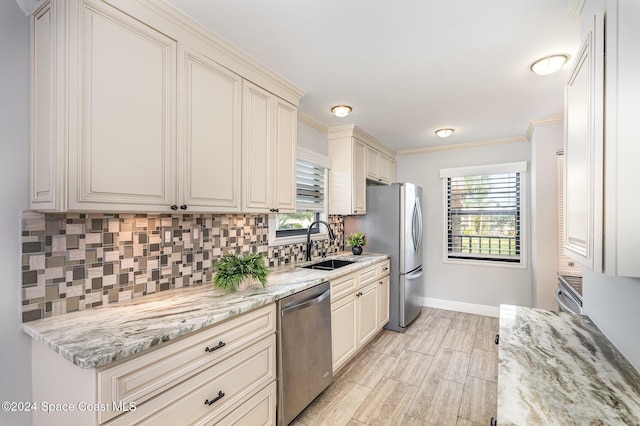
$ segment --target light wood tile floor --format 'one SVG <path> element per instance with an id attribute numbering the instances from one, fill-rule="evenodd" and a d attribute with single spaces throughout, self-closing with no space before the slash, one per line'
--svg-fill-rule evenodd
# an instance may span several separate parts
<path id="1" fill-rule="evenodd" d="M 333 383 L 294 421 L 293 426 L 307 426 L 328 425 L 334 426 L 381 425 L 415 426 L 436 425 L 468 426 L 489 425 L 491 417 L 497 417 L 497 379 L 498 347 L 493 343 L 499 327 L 497 318 L 495 318 L 423 307 L 421 314 L 403 334 L 384 330 L 335 376 Z"/>

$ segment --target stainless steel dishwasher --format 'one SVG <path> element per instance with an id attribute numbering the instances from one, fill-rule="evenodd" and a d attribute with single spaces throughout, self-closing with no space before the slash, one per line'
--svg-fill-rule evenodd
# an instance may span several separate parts
<path id="1" fill-rule="evenodd" d="M 331 328 L 330 289 L 329 281 L 278 300 L 277 365 L 278 398 L 277 419 L 278 425 L 288 425 L 332 382 L 332 351 Z"/>

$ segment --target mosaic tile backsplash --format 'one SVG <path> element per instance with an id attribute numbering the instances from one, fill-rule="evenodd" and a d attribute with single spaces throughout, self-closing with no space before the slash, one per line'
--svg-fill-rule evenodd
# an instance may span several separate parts
<path id="1" fill-rule="evenodd" d="M 22 216 L 22 321 L 26 322 L 108 304 L 166 290 L 212 282 L 215 261 L 228 252 L 240 253 L 248 252 L 262 254 L 270 267 L 304 260 L 306 247 L 304 243 L 276 246 L 268 246 L 268 215 L 252 214 L 198 215 L 110 214 L 44 214 L 28 211 Z M 336 236 L 336 242 L 318 241 L 314 248 L 313 255 L 329 254 L 344 250 L 344 221 L 342 216 L 330 216 L 329 221 Z M 171 244 L 163 244 L 162 234 L 170 231 L 172 239 Z"/>

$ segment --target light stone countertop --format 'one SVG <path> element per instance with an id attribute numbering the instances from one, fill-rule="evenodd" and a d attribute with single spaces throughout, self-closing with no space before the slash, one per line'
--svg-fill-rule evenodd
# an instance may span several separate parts
<path id="1" fill-rule="evenodd" d="M 228 293 L 206 284 L 164 291 L 159 293 L 99 307 L 21 324 L 23 331 L 81 368 L 96 368 L 138 353 L 166 341 L 172 340 L 220 322 L 239 314 L 250 311 L 323 282 L 349 273 L 388 258 L 388 255 L 366 254 L 357 257 L 344 252 L 327 258 L 352 260 L 356 263 L 331 271 L 304 269 L 305 265 L 318 262 L 325 259 L 318 258 L 313 261 L 291 266 L 271 268 L 266 288 L 258 285 L 243 291 Z"/>
<path id="2" fill-rule="evenodd" d="M 640 375 L 588 317 L 501 304 L 500 311 L 499 364 L 498 385 L 498 425 L 640 425 Z"/>

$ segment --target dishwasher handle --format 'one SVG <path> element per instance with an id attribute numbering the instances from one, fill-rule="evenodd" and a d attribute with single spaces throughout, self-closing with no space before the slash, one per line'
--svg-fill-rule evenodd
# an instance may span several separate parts
<path id="1" fill-rule="evenodd" d="M 288 314 L 292 313 L 298 310 L 307 308 L 310 306 L 315 305 L 320 303 L 326 299 L 330 296 L 330 289 L 315 298 L 306 301 L 302 303 L 291 306 L 281 310 L 281 316 L 283 317 Z"/>

